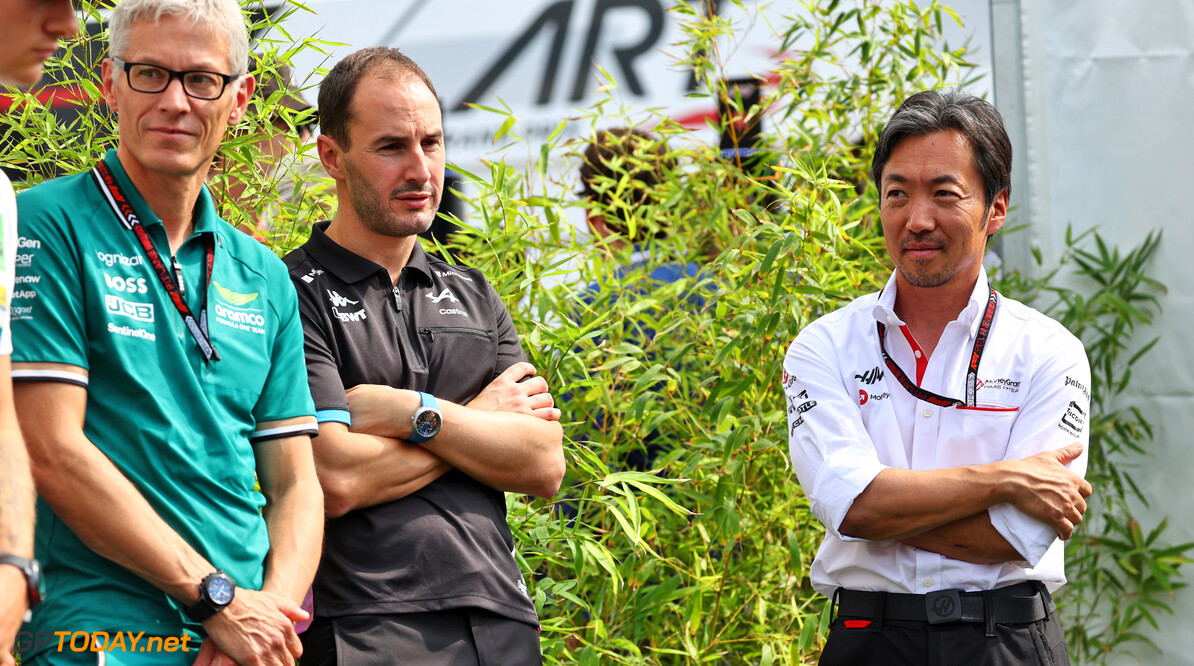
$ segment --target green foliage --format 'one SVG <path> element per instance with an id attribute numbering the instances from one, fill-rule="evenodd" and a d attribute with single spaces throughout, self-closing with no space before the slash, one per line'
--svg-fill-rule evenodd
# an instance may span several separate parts
<path id="1" fill-rule="evenodd" d="M 1179 568 L 1191 562 L 1188 555 L 1194 543 L 1171 545 L 1164 541 L 1167 519 L 1148 529 L 1142 526 L 1133 509 L 1133 501 L 1147 507 L 1150 500 L 1130 475 L 1153 435 L 1152 427 L 1138 408 L 1124 405 L 1122 396 L 1130 385 L 1135 364 L 1159 341 L 1138 342 L 1136 329 L 1149 326 L 1160 309 L 1157 295 L 1165 292 L 1164 286 L 1146 275 L 1147 266 L 1161 242 L 1160 233 L 1150 233 L 1139 246 L 1122 255 L 1094 231 L 1075 237 L 1067 230 L 1067 248 L 1056 270 L 1030 285 L 1014 280 L 1007 286 L 1063 324 L 1083 341 L 1091 362 L 1092 378 L 1088 481 L 1096 488 L 1081 528 L 1067 552 L 1067 584 L 1058 595 L 1072 656 L 1082 663 L 1108 663 L 1120 649 L 1137 642 L 1155 647 L 1144 624 L 1157 629 L 1156 612 L 1170 613 L 1174 592 L 1186 586 L 1180 579 Z M 1072 288 L 1054 279 L 1061 266 L 1074 264 Z"/>
<path id="2" fill-rule="evenodd" d="M 968 79 L 965 49 L 950 50 L 940 39 L 943 23 L 958 18 L 939 3 L 810 0 L 771 25 L 783 54 L 761 104 L 749 109 L 723 82 L 721 54 L 732 51 L 741 27 L 684 2 L 673 8 L 687 35 L 676 64 L 693 70 L 710 105 L 723 98 L 747 123 L 763 118 L 768 126 L 762 153 L 728 160 L 664 116 L 649 119 L 677 165 L 638 207 L 618 202 L 638 187 L 629 176 L 642 156 L 630 156 L 616 177 L 598 183 L 599 190 L 616 194 L 610 206 L 572 201 L 575 180 L 548 178 L 559 159 L 575 174 L 584 143 L 562 141 L 564 122 L 523 168 L 495 161 L 467 177 L 468 222 L 455 242 L 462 261 L 484 270 L 508 305 L 532 361 L 549 381 L 563 410 L 569 471 L 563 491 L 552 502 L 508 497 L 509 518 L 543 628 L 544 655 L 551 664 L 813 664 L 826 634 L 828 605 L 808 584 L 808 570 L 823 533 L 790 469 L 780 362 L 791 339 L 813 319 L 881 286 L 890 270 L 877 221 L 877 197 L 867 175 L 874 139 L 897 101 L 916 91 Z M 1146 499 L 1117 460 L 1139 456 L 1152 431 L 1138 411 L 1116 408 L 1139 356 L 1131 334 L 1149 322 L 1157 303 L 1143 270 L 1156 238 L 1123 258 L 1096 237 L 1096 252 L 1082 250 L 1074 238 L 1067 256 L 1093 284 L 1093 292 L 1058 288 L 1051 274 L 1033 282 L 1010 277 L 1004 293 L 1032 300 L 1054 295 L 1051 313 L 1082 337 L 1095 363 L 1090 475 L 1098 497 L 1073 550 L 1066 606 L 1071 645 L 1085 659 L 1146 637 L 1137 628 L 1164 605 L 1189 546 L 1162 546 L 1163 525 L 1147 533 L 1131 518 L 1128 496 Z M 274 125 L 277 99 L 258 100 L 223 145 L 211 188 L 226 218 L 258 233 L 281 255 L 304 240 L 311 222 L 332 210 L 327 180 L 313 177 L 302 165 L 263 170 L 261 141 L 282 132 L 296 140 L 296 118 L 282 114 L 284 130 Z M 4 162 L 27 173 L 26 185 L 88 168 L 113 142 L 115 120 L 99 102 L 96 69 L 106 47 L 93 36 L 72 42 L 64 60 L 49 67 L 55 80 L 85 90 L 77 118 L 59 119 L 31 92 L 0 120 Z M 267 78 L 301 49 L 322 49 L 320 42 L 286 34 L 283 19 L 302 5 L 287 4 L 271 17 L 253 14 L 247 2 Z M 597 241 L 569 221 L 589 214 L 626 216 L 628 235 Z M 609 97 L 568 123 L 591 130 L 614 119 L 616 81 L 608 81 Z M 522 128 L 510 110 L 486 109 L 505 116 L 494 141 L 520 143 Z M 653 270 L 691 264 L 701 269 L 671 282 L 651 279 Z M 278 182 L 299 179 L 307 195 L 279 202 Z M 634 244 L 645 246 L 647 261 L 629 268 Z M 670 235 L 648 242 L 662 228 Z"/>

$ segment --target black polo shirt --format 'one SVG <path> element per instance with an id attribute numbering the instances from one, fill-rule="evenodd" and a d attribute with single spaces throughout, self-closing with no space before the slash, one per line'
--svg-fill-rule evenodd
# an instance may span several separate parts
<path id="1" fill-rule="evenodd" d="M 510 365 L 526 359 L 510 317 L 499 297 L 479 271 L 451 265 L 427 254 L 416 244 L 395 288 L 385 268 L 336 244 L 325 233 L 328 222 L 317 223 L 307 243 L 284 257 L 297 291 L 304 330 L 307 371 L 319 421 L 350 422 L 345 390 L 359 384 L 377 384 L 422 391 L 459 404 L 466 404 Z M 537 616 L 513 554 L 514 544 L 506 520 L 504 495 L 455 469 L 410 495 L 392 502 L 356 510 L 326 523 L 324 552 L 314 584 L 315 611 L 318 616 L 420 612 L 475 606 L 537 626 Z"/>

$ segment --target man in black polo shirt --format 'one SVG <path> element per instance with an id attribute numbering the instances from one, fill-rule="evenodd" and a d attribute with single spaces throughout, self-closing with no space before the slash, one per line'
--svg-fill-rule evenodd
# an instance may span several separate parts
<path id="1" fill-rule="evenodd" d="M 546 383 L 526 361 L 510 317 L 493 288 L 478 271 L 449 265 L 424 253 L 414 236 L 430 226 L 441 197 L 445 160 L 440 111 L 433 85 L 417 65 L 395 49 L 380 47 L 358 51 L 338 63 L 321 83 L 319 155 L 335 182 L 340 205 L 332 221 L 316 225 L 308 242 L 286 258 L 301 304 L 309 378 L 321 429 L 313 444 L 328 515 L 325 552 L 314 586 L 315 621 L 304 635 L 305 664 L 395 664 L 442 664 L 540 664 L 536 611 L 513 555 L 513 540 L 505 521 L 504 491 L 549 497 L 558 490 L 564 471 L 559 415 Z"/>

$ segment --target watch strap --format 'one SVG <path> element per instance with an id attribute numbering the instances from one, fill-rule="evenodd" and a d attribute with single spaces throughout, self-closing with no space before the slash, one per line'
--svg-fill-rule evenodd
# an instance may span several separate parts
<path id="1" fill-rule="evenodd" d="M 430 440 L 430 437 L 423 437 L 418 433 L 417 422 L 419 415 L 425 410 L 433 410 L 438 412 L 438 402 L 432 394 L 420 391 L 419 393 L 421 404 L 412 417 L 412 436 L 407 440 L 413 443 L 424 443 Z"/>
<path id="2" fill-rule="evenodd" d="M 40 565 L 36 559 L 12 554 L 0 554 L 0 564 L 6 564 L 11 565 L 21 570 L 26 580 L 28 603 L 30 610 L 41 601 L 40 578 Z"/>
<path id="3" fill-rule="evenodd" d="M 187 617 L 196 622 L 202 622 L 226 608 L 228 604 L 219 605 L 213 602 L 207 589 L 210 580 L 216 577 L 228 578 L 235 589 L 235 582 L 222 570 L 218 570 L 204 577 L 199 586 L 199 599 L 189 607 L 184 608 L 184 612 Z"/>

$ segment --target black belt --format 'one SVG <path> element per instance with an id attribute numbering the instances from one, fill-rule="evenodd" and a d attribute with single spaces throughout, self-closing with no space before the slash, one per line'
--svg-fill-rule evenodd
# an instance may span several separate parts
<path id="1" fill-rule="evenodd" d="M 856 619 L 873 620 L 915 621 L 936 624 L 955 622 L 999 624 L 1020 624 L 1036 622 L 1048 618 L 1054 607 L 1048 592 L 1040 583 L 1030 581 L 983 592 L 965 592 L 958 590 L 943 590 L 923 595 L 913 594 L 857 591 L 840 588 L 835 593 L 838 616 Z"/>

